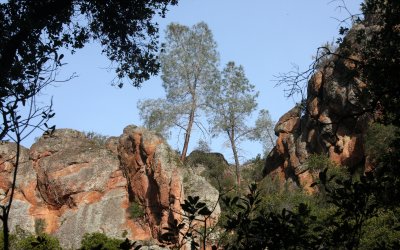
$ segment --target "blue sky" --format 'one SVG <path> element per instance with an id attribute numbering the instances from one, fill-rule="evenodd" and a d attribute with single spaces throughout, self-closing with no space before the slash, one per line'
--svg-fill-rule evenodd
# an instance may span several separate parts
<path id="1" fill-rule="evenodd" d="M 304 69 L 310 64 L 318 46 L 337 37 L 340 24 L 338 20 L 348 16 L 347 12 L 337 7 L 342 1 L 320 0 L 282 0 L 278 1 L 256 0 L 179 0 L 178 6 L 171 7 L 165 19 L 158 19 L 162 40 L 165 28 L 169 23 L 174 22 L 190 26 L 201 21 L 206 22 L 212 31 L 221 57 L 221 70 L 228 61 L 233 61 L 244 66 L 247 77 L 260 93 L 258 107 L 268 109 L 275 121 L 295 104 L 295 100 L 284 98 L 283 87 L 275 87 L 274 76 L 291 70 L 293 63 Z M 121 134 L 124 127 L 130 124 L 141 125 L 136 107 L 137 101 L 141 99 L 163 97 L 164 93 L 160 76 L 155 77 L 144 83 L 140 89 L 126 85 L 121 89 L 109 85 L 115 76 L 113 71 L 106 70 L 111 63 L 101 53 L 101 48 L 96 44 L 91 44 L 73 55 L 66 53 L 65 60 L 68 64 L 61 69 L 59 80 L 76 72 L 78 77 L 68 82 L 47 88 L 38 100 L 46 103 L 52 96 L 56 115 L 50 122 L 60 128 L 71 128 L 83 131 L 93 131 L 106 135 L 117 136 Z M 261 145 L 255 141 L 242 144 L 242 161 L 251 158 L 262 151 Z M 230 150 L 224 143 L 223 137 L 212 139 L 212 150 L 224 153 L 228 161 L 232 161 Z M 347 7 L 354 14 L 359 13 L 360 0 L 346 0 Z M 175 133 L 168 141 L 174 149 L 180 148 L 184 138 L 178 140 Z M 42 133 L 38 132 L 22 143 L 28 147 Z M 197 130 L 189 148 L 189 153 L 199 139 Z M 248 120 L 250 124 L 254 123 L 255 115 Z"/>

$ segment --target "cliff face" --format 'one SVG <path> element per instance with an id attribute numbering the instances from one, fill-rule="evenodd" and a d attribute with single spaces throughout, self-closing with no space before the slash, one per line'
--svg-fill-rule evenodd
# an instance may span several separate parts
<path id="1" fill-rule="evenodd" d="M 364 136 L 371 117 L 365 110 L 367 101 L 365 90 L 366 84 L 361 80 L 354 61 L 358 59 L 355 47 L 354 38 L 350 32 L 342 46 L 337 53 L 342 54 L 341 50 L 346 49 L 347 57 L 333 56 L 311 77 L 308 83 L 307 96 L 304 106 L 298 106 L 289 111 L 280 118 L 275 128 L 275 132 L 278 137 L 276 145 L 267 158 L 263 174 L 277 176 L 284 181 L 290 178 L 311 192 L 309 186 L 313 181 L 313 176 L 307 171 L 306 160 L 312 154 L 327 154 L 331 160 L 340 165 L 352 168 L 366 165 L 366 159 L 364 151 Z"/>
<path id="2" fill-rule="evenodd" d="M 68 129 L 56 130 L 52 136 L 43 136 L 29 149 L 22 148 L 20 165 L 18 171 L 16 190 L 10 216 L 10 230 L 15 231 L 17 227 L 33 234 L 43 224 L 45 231 L 58 237 L 63 247 L 77 249 L 84 233 L 103 232 L 109 236 L 118 238 L 127 237 L 134 240 L 143 240 L 158 239 L 168 222 L 175 219 L 180 219 L 180 205 L 185 197 L 185 191 L 183 187 L 182 167 L 178 157 L 169 147 L 162 138 L 151 132 L 135 126 L 128 126 L 119 138 L 110 138 L 104 146 L 88 139 L 83 133 Z M 0 148 L 0 197 L 2 205 L 8 200 L 11 184 L 11 176 L 14 166 L 16 145 L 11 143 L 1 143 Z M 129 208 L 134 202 L 143 208 L 144 215 L 137 218 L 133 217 Z"/>

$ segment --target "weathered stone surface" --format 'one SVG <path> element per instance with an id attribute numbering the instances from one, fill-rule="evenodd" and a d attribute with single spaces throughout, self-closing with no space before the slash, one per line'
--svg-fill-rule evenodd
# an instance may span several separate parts
<path id="1" fill-rule="evenodd" d="M 147 218 L 153 238 L 157 238 L 162 232 L 162 228 L 167 226 L 171 220 L 180 218 L 180 203 L 182 203 L 184 198 L 184 194 L 180 169 L 181 164 L 177 155 L 165 143 L 162 138 L 151 132 L 139 127 L 133 126 L 129 126 L 124 129 L 124 132 L 119 141 L 118 150 L 123 171 L 128 180 L 129 190 L 132 195 L 129 199 L 138 201 L 145 207 Z"/>
<path id="2" fill-rule="evenodd" d="M 206 203 L 207 207 L 213 212 L 210 217 L 208 223 L 212 224 L 216 222 L 220 216 L 221 210 L 219 203 L 219 194 L 218 190 L 211 185 L 203 176 L 197 175 L 191 168 L 186 168 L 183 175 L 185 178 L 184 187 L 185 193 L 185 197 L 192 196 L 192 197 L 199 196 L 201 201 Z"/>
<path id="3" fill-rule="evenodd" d="M 36 175 L 29 160 L 29 150 L 20 145 L 20 154 L 18 172 L 16 183 L 16 188 L 9 220 L 9 228 L 14 231 L 17 226 L 22 229 L 33 233 L 35 229 L 34 224 L 34 218 L 29 215 L 29 210 L 31 207 L 30 203 L 35 204 L 39 197 L 35 192 L 36 184 Z M 15 167 L 17 147 L 15 143 L 8 143 L 2 142 L 0 145 L 0 203 L 4 205 L 8 204 Z"/>
<path id="4" fill-rule="evenodd" d="M 124 231 L 132 233 L 130 228 L 126 225 L 125 204 L 127 203 L 128 195 L 125 188 L 119 188 L 109 191 L 96 202 L 91 203 L 90 199 L 86 199 L 75 208 L 67 210 L 59 219 L 60 223 L 59 228 L 55 231 L 55 235 L 63 246 L 67 248 L 77 249 L 80 245 L 79 243 L 84 233 L 102 232 L 111 237 L 121 238 Z M 131 237 L 135 237 L 135 235 L 128 235 Z"/>
<path id="5" fill-rule="evenodd" d="M 296 107 L 289 111 L 280 118 L 275 128 L 275 132 L 278 137 L 276 145 L 267 158 L 264 170 L 264 175 L 271 174 L 275 176 L 281 176 L 282 181 L 292 179 L 310 192 L 306 186 L 312 183 L 312 176 L 300 166 L 306 162 L 309 155 L 316 153 L 328 154 L 333 161 L 343 166 L 356 167 L 363 165 L 367 168 L 368 162 L 365 157 L 364 148 L 364 137 L 367 126 L 372 116 L 364 111 L 368 100 L 365 89 L 367 85 L 360 80 L 354 60 L 332 57 L 331 61 L 312 76 L 308 83 L 308 91 L 304 109 L 302 112 Z M 351 36 L 347 38 L 344 47 L 353 42 Z M 359 60 L 358 55 L 350 55 L 349 58 Z"/>
<path id="6" fill-rule="evenodd" d="M 280 118 L 276 125 L 274 130 L 275 130 L 276 135 L 279 135 L 279 133 L 290 133 L 297 129 L 300 123 L 300 109 L 299 107 L 295 107 L 289 111 Z"/>
<path id="7" fill-rule="evenodd" d="M 30 155 L 33 161 L 33 165 L 37 172 L 38 186 L 39 191 L 46 203 L 58 208 L 66 205 L 71 208 L 77 205 L 76 194 L 87 192 L 96 191 L 102 193 L 110 188 L 106 185 L 113 174 L 119 170 L 119 162 L 117 157 L 108 150 L 100 147 L 86 138 L 83 134 L 73 133 L 69 130 L 57 130 L 52 137 L 41 139 L 31 147 Z M 124 187 L 127 181 L 121 181 L 120 186 Z M 60 138 L 64 138 L 60 146 Z M 49 146 L 52 146 L 49 151 Z"/>
<path id="8" fill-rule="evenodd" d="M 120 137 L 109 138 L 104 145 L 91 141 L 83 133 L 69 129 L 55 130 L 51 136 L 42 136 L 29 150 L 22 147 L 16 188 L 9 222 L 11 232 L 17 227 L 34 234 L 36 223 L 43 223 L 45 232 L 57 236 L 64 248 L 78 249 L 84 233 L 101 232 L 109 236 L 118 238 L 127 237 L 132 240 L 153 241 L 157 242 L 164 228 L 172 219 L 180 219 L 181 210 L 180 205 L 185 196 L 181 171 L 183 166 L 175 152 L 156 134 L 145 129 L 129 125 Z M 0 203 L 5 204 L 9 197 L 15 161 L 16 144 L 11 143 L 0 143 Z M 193 174 L 192 178 L 199 180 L 193 183 L 200 191 L 203 187 L 207 192 L 204 198 L 214 202 L 219 193 L 202 179 Z M 129 208 L 134 200 L 144 207 L 145 215 L 138 218 L 132 218 Z"/>

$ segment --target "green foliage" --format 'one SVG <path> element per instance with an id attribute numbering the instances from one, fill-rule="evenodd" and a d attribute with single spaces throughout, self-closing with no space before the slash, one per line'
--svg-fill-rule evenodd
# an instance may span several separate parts
<path id="1" fill-rule="evenodd" d="M 17 249 L 32 250 L 47 250 L 52 249 L 57 250 L 61 250 L 61 248 L 58 239 L 52 236 L 45 234 L 41 234 L 37 236 L 31 235 L 22 239 L 18 241 L 17 245 Z"/>
<path id="2" fill-rule="evenodd" d="M 10 245 L 11 249 L 15 249 L 16 246 L 18 241 L 18 236 L 14 234 L 10 234 L 9 237 L 9 247 Z M 4 234 L 1 233 L 0 236 L 0 249 L 3 250 L 4 248 Z"/>
<path id="3" fill-rule="evenodd" d="M 58 55 L 58 51 L 63 48 L 74 50 L 83 48 L 88 41 L 98 41 L 103 47 L 104 54 L 112 61 L 116 63 L 116 76 L 121 80 L 126 77 L 132 79 L 135 87 L 158 71 L 159 65 L 157 61 L 158 40 L 158 24 L 151 19 L 157 14 L 164 16 L 168 4 L 177 4 L 175 0 L 157 0 L 150 4 L 146 1 L 123 2 L 111 1 L 106 4 L 87 1 L 76 2 L 72 1 L 65 2 L 21 1 L 12 1 L 1 4 L 2 42 L 0 48 L 1 54 L 1 87 L 7 78 L 21 83 L 30 76 L 34 79 L 50 65 L 61 66 L 62 55 Z"/>
<path id="4" fill-rule="evenodd" d="M 206 95 L 206 90 L 212 86 L 218 78 L 218 74 L 217 65 L 219 60 L 219 56 L 216 50 L 216 44 L 213 38 L 212 32 L 203 21 L 191 27 L 189 27 L 175 23 L 168 25 L 166 32 L 166 43 L 160 56 L 163 86 L 166 93 L 166 98 L 154 100 L 145 100 L 138 103 L 141 118 L 144 122 L 145 127 L 156 130 L 165 135 L 169 129 L 176 126 L 185 131 L 185 139 L 182 151 L 182 161 L 186 156 L 188 146 L 193 125 L 198 124 L 199 111 L 203 108 Z"/>
<path id="5" fill-rule="evenodd" d="M 212 126 L 212 130 L 215 135 L 222 133 L 226 135 L 230 144 L 235 162 L 235 171 L 237 182 L 237 188 L 240 189 L 240 165 L 238 152 L 238 148 L 241 140 L 247 138 L 251 130 L 246 123 L 248 119 L 255 110 L 257 106 L 256 97 L 257 99 L 259 93 L 255 90 L 255 86 L 250 84 L 245 74 L 243 66 L 236 66 L 234 62 L 228 62 L 221 74 L 222 78 L 217 84 L 213 84 L 207 91 L 208 91 L 206 104 L 208 109 L 209 122 Z"/>
<path id="6" fill-rule="evenodd" d="M 207 153 L 210 153 L 211 151 L 211 149 L 209 143 L 203 139 L 199 139 L 197 143 L 197 145 L 195 149 L 195 150 L 200 151 Z"/>
<path id="7" fill-rule="evenodd" d="M 94 232 L 96 233 L 86 233 L 83 238 L 81 242 L 81 250 L 90 250 L 94 249 L 103 250 L 116 250 L 121 249 L 120 245 L 125 241 L 120 239 L 111 238 L 102 233 Z"/>
<path id="8" fill-rule="evenodd" d="M 375 165 L 377 164 L 393 150 L 392 146 L 394 141 L 400 138 L 400 129 L 393 125 L 386 125 L 378 123 L 372 123 L 368 128 L 365 140 L 365 149 L 366 153 L 369 157 L 371 162 Z"/>
<path id="9" fill-rule="evenodd" d="M 263 179 L 263 175 L 262 174 L 265 163 L 265 158 L 262 158 L 260 154 L 259 153 L 256 157 L 250 160 L 246 163 L 244 165 L 241 170 L 243 182 L 242 185 L 246 185 L 247 186 L 254 182 L 258 182 L 262 180 Z"/>
<path id="10" fill-rule="evenodd" d="M 181 207 L 184 212 L 183 216 L 185 219 L 179 223 L 176 219 L 172 222 L 169 222 L 167 227 L 162 228 L 167 231 L 161 235 L 162 242 L 174 244 L 174 248 L 180 249 L 188 242 L 190 242 L 191 248 L 194 250 L 199 249 L 200 245 L 198 238 L 200 236 L 204 247 L 208 235 L 207 228 L 207 220 L 212 213 L 212 211 L 207 207 L 206 203 L 200 201 L 200 198 L 197 196 L 193 197 L 189 195 L 188 199 L 185 199 L 183 204 L 181 204 Z M 195 224 L 201 222 L 203 227 L 199 229 Z"/>
<path id="11" fill-rule="evenodd" d="M 275 145 L 276 138 L 277 138 L 274 131 L 275 123 L 276 122 L 273 122 L 268 110 L 262 108 L 259 112 L 258 116 L 255 123 L 255 126 L 249 135 L 249 139 L 256 141 L 260 141 L 262 143 L 264 152 L 264 157 L 266 157 Z"/>
<path id="12" fill-rule="evenodd" d="M 270 212 L 274 212 L 278 213 L 284 209 L 291 211 L 294 211 L 299 204 L 303 203 L 312 208 L 316 207 L 318 202 L 316 198 L 312 196 L 305 193 L 301 188 L 293 189 L 289 190 L 289 188 L 281 187 L 278 180 L 272 180 L 266 188 L 265 182 L 260 184 L 260 192 L 262 195 L 261 201 L 262 201 L 260 205 L 262 209 Z"/>
<path id="13" fill-rule="evenodd" d="M 325 169 L 326 168 L 331 169 L 340 167 L 330 160 L 330 159 L 327 155 L 319 154 L 311 154 L 307 159 L 306 163 L 308 171 L 317 173 L 320 171 Z"/>
<path id="14" fill-rule="evenodd" d="M 379 28 L 369 29 L 362 29 L 358 30 L 356 35 L 358 44 L 362 59 L 360 66 L 363 77 L 367 83 L 370 96 L 371 109 L 381 112 L 379 119 L 383 124 L 392 124 L 398 126 L 400 125 L 400 118 L 399 114 L 400 106 L 400 99 L 398 93 L 398 87 L 400 76 L 400 38 L 399 34 L 400 16 L 400 5 L 399 1 L 375 0 L 366 0 L 362 5 L 362 10 L 364 14 L 365 18 L 364 22 Z"/>
<path id="15" fill-rule="evenodd" d="M 383 190 L 382 183 L 383 179 L 374 172 L 369 172 L 362 175 L 355 179 L 352 176 L 342 179 L 327 175 L 327 169 L 319 173 L 320 184 L 326 193 L 328 203 L 334 207 L 334 213 L 323 221 L 332 226 L 325 232 L 326 244 L 335 247 L 339 246 L 349 249 L 359 248 L 361 245 L 363 249 L 380 249 L 379 245 L 387 245 L 398 244 L 398 236 L 400 227 L 398 209 L 398 202 L 387 204 L 385 203 L 386 199 L 382 192 L 386 193 L 388 190 Z M 370 239 L 371 236 L 382 234 L 383 233 L 387 236 L 376 239 Z M 399 186 L 393 188 L 390 192 L 397 193 Z M 375 232 L 370 232 L 373 226 Z M 335 183 L 333 186 L 331 182 Z"/>
<path id="16" fill-rule="evenodd" d="M 296 249 L 311 249 L 314 243 L 318 242 L 318 238 L 309 234 L 309 230 L 311 230 L 314 217 L 310 215 L 310 211 L 306 204 L 300 203 L 294 212 L 289 210 L 283 209 L 281 213 L 268 212 L 260 208 L 261 201 L 261 195 L 255 184 L 249 186 L 249 193 L 244 197 L 224 198 L 227 207 L 231 209 L 228 217 L 228 221 L 224 227 L 227 231 L 235 235 L 232 241 L 224 248 L 229 249 L 290 249 L 296 247 Z"/>
<path id="17" fill-rule="evenodd" d="M 35 222 L 35 231 L 36 235 L 40 235 L 40 234 L 44 233 L 44 231 L 46 227 L 46 223 L 44 219 L 38 218 L 39 219 L 35 219 L 34 224 Z"/>
<path id="18" fill-rule="evenodd" d="M 400 218 L 399 209 L 397 208 L 394 210 L 380 210 L 377 212 L 377 216 L 373 217 L 366 222 L 363 228 L 362 237 L 360 241 L 360 249 L 372 249 L 371 245 L 372 246 L 378 246 L 382 245 L 382 247 L 377 248 L 384 249 L 396 249 L 396 247 L 383 247 L 383 245 L 391 245 L 396 244 L 396 242 L 398 247 L 400 243 L 400 230 L 396 229 L 396 226 L 400 225 Z"/>
<path id="19" fill-rule="evenodd" d="M 228 62 L 222 73 L 222 80 L 207 90 L 211 93 L 207 95 L 207 103 L 210 118 L 209 121 L 212 126 L 214 133 L 233 131 L 235 136 L 238 137 L 244 132 L 248 133 L 249 130 L 246 124 L 246 120 L 252 113 L 256 109 L 257 105 L 256 99 L 259 93 L 255 89 L 254 85 L 250 84 L 245 74 L 243 66 L 238 66 L 233 62 Z"/>
<path id="20" fill-rule="evenodd" d="M 193 167 L 200 165 L 205 167 L 206 169 L 202 174 L 215 188 L 221 192 L 225 192 L 232 189 L 234 187 L 235 183 L 234 177 L 229 169 L 229 165 L 222 154 L 218 153 L 209 153 L 197 150 L 193 150 L 187 158 L 187 164 Z"/>
<path id="21" fill-rule="evenodd" d="M 130 201 L 127 211 L 131 219 L 134 219 L 143 218 L 145 214 L 145 210 L 144 207 L 137 202 L 135 201 L 131 202 Z"/>
<path id="22" fill-rule="evenodd" d="M 124 230 L 122 234 L 121 233 L 122 238 L 126 238 L 126 237 L 128 234 L 127 230 Z"/>

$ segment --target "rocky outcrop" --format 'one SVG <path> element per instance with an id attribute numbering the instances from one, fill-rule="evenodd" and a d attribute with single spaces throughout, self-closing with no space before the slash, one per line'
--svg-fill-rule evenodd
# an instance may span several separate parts
<path id="1" fill-rule="evenodd" d="M 155 134 L 144 129 L 133 126 L 128 126 L 119 140 L 118 151 L 122 168 L 127 179 L 132 201 L 136 201 L 144 206 L 152 235 L 155 238 L 161 235 L 163 227 L 167 227 L 170 220 L 179 219 L 180 206 L 184 198 L 181 170 L 182 165 L 177 156 L 163 141 L 163 139 Z"/>
<path id="2" fill-rule="evenodd" d="M 325 154 L 337 164 L 351 168 L 365 165 L 364 144 L 364 135 L 368 124 L 371 119 L 371 115 L 365 111 L 367 100 L 365 92 L 366 84 L 361 80 L 355 64 L 358 55 L 350 52 L 353 47 L 352 33 L 350 33 L 337 53 L 342 55 L 347 52 L 346 57 L 331 56 L 310 79 L 308 83 L 307 97 L 304 103 L 295 107 L 280 118 L 275 128 L 275 132 L 278 137 L 276 145 L 267 158 L 263 174 L 278 176 L 283 180 L 290 178 L 310 191 L 309 186 L 314 179 L 308 171 L 305 163 L 310 154 Z"/>
<path id="3" fill-rule="evenodd" d="M 183 167 L 178 157 L 161 138 L 154 133 L 135 126 L 128 126 L 120 137 L 109 138 L 105 143 L 99 143 L 89 139 L 82 133 L 74 130 L 66 129 L 56 130 L 51 136 L 47 135 L 42 137 L 29 149 L 21 147 L 21 155 L 16 188 L 9 222 L 11 231 L 15 231 L 17 227 L 31 233 L 37 233 L 41 225 L 45 231 L 58 237 L 63 247 L 75 249 L 79 247 L 80 241 L 84 233 L 101 232 L 109 236 L 118 238 L 127 237 L 134 240 L 142 240 L 159 239 L 163 227 L 167 226 L 169 221 L 180 218 L 180 205 L 185 197 L 181 171 Z M 16 145 L 11 143 L 1 143 L 0 148 L 0 197 L 2 205 L 8 201 L 15 162 Z M 132 203 L 142 208 L 143 213 L 135 217 L 131 211 Z"/>

